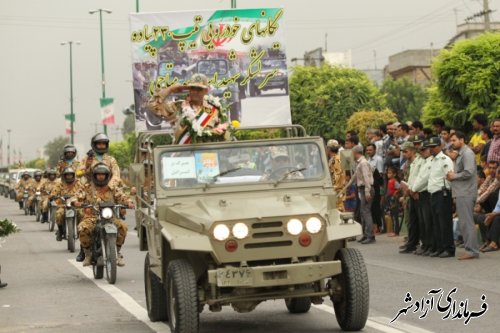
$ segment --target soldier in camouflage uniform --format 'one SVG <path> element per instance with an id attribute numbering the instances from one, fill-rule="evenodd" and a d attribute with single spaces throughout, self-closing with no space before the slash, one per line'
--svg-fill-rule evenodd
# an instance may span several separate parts
<path id="1" fill-rule="evenodd" d="M 91 182 L 84 185 L 83 190 L 78 192 L 76 196 L 71 199 L 75 207 L 80 207 L 82 203 L 96 205 L 102 202 L 112 202 L 126 205 L 130 208 L 134 208 L 133 202 L 122 190 L 111 183 L 111 170 L 103 163 L 99 163 L 93 168 Z M 91 253 L 90 248 L 92 239 L 92 235 L 97 219 L 95 211 L 89 208 L 84 208 L 84 217 L 78 226 L 80 243 L 84 250 L 85 258 L 83 262 L 83 266 L 89 266 L 91 263 Z M 126 224 L 118 218 L 114 218 L 114 222 L 118 229 L 118 233 L 116 242 L 118 255 L 117 262 L 117 266 L 124 266 L 125 262 L 121 253 L 121 248 L 125 240 L 128 228 Z"/>
<path id="2" fill-rule="evenodd" d="M 30 192 L 30 196 L 28 200 L 28 206 L 31 207 L 34 199 L 35 197 L 36 191 L 40 190 L 42 183 L 42 175 L 41 171 L 35 171 L 34 176 L 34 181 L 33 179 L 32 185 L 29 191 Z"/>
<path id="3" fill-rule="evenodd" d="M 341 167 L 341 163 L 339 151 L 340 146 L 336 140 L 328 140 L 327 144 L 329 159 L 329 169 L 334 189 L 337 194 L 337 209 L 343 211 L 344 209 L 343 200 L 341 196 L 343 191 L 343 188 L 345 184 L 345 174 Z"/>
<path id="4" fill-rule="evenodd" d="M 23 198 L 24 190 L 29 190 L 31 186 L 33 181 L 29 172 L 25 171 L 22 175 L 22 177 L 16 185 L 15 187 L 16 195 L 16 199 L 19 203 L 19 208 L 23 210 Z"/>
<path id="5" fill-rule="evenodd" d="M 50 194 L 57 184 L 58 182 L 57 177 L 57 173 L 55 169 L 48 169 L 47 172 L 47 179 L 41 186 L 42 204 L 41 202 L 42 218 L 42 223 L 48 222 L 49 199 Z"/>
<path id="6" fill-rule="evenodd" d="M 85 182 L 90 182 L 92 175 L 92 170 L 99 162 L 104 164 L 111 170 L 111 175 L 110 186 L 117 186 L 120 182 L 120 169 L 115 158 L 108 154 L 109 143 L 109 139 L 104 133 L 98 133 L 91 138 L 91 146 L 92 148 L 82 160 L 80 163 L 79 169 L 77 172 L 77 177 L 82 173 L 85 177 Z"/>
<path id="7" fill-rule="evenodd" d="M 80 161 L 78 161 L 76 157 L 77 153 L 76 147 L 72 144 L 68 144 L 64 146 L 63 150 L 63 154 L 61 157 L 60 161 L 58 163 L 56 168 L 58 177 L 61 177 L 62 174 L 65 169 L 65 168 L 70 167 L 74 170 L 78 170 L 80 165 Z"/>
<path id="8" fill-rule="evenodd" d="M 80 191 L 83 189 L 83 185 L 80 182 L 76 181 L 76 173 L 74 169 L 70 167 L 66 167 L 63 171 L 61 175 L 61 180 L 53 189 L 51 193 L 51 197 L 63 197 L 67 196 L 72 197 L 76 195 Z M 66 231 L 64 227 L 64 203 L 61 199 L 57 199 L 57 203 L 62 206 L 58 207 L 56 211 L 56 216 L 55 220 L 58 227 L 58 231 L 56 235 L 56 240 L 61 241 L 66 236 L 65 233 Z M 79 210 L 77 210 L 77 220 L 81 220 L 82 216 L 82 212 Z"/>

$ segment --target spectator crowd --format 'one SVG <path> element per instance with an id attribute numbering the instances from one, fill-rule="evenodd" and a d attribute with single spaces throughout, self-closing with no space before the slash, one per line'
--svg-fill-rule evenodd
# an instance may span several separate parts
<path id="1" fill-rule="evenodd" d="M 432 128 L 425 128 L 420 121 L 403 123 L 389 122 L 375 128 L 368 129 L 365 133 L 347 132 L 344 140 L 340 138 L 327 140 L 330 171 L 335 191 L 340 194 L 337 205 L 340 210 L 354 212 L 355 218 L 363 226 L 363 236 L 357 241 L 363 244 L 375 243 L 376 235 L 385 234 L 389 237 L 398 237 L 403 227 L 407 229 L 407 235 L 399 249 L 400 253 L 442 258 L 455 257 L 457 248 L 465 248 L 458 260 L 478 259 L 480 254 L 499 250 L 500 224 L 500 202 L 499 198 L 500 182 L 500 118 L 489 122 L 485 115 L 477 115 L 473 118 L 472 133 L 468 134 L 461 130 L 447 126 L 442 119 L 437 118 L 432 121 Z M 365 136 L 367 144 L 363 146 L 360 139 L 361 134 Z"/>

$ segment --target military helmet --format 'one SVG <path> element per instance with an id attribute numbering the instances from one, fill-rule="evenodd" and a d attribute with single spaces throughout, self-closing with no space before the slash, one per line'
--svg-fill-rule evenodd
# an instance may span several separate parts
<path id="1" fill-rule="evenodd" d="M 38 179 L 36 178 L 41 179 L 42 177 L 42 172 L 40 171 L 35 171 L 34 176 L 35 179 Z"/>
<path id="2" fill-rule="evenodd" d="M 111 176 L 111 171 L 108 166 L 103 163 L 97 163 L 92 170 L 92 180 L 96 186 L 104 186 L 108 184 L 110 180 Z M 95 177 L 99 174 L 105 174 L 106 178 L 105 179 L 101 181 Z"/>
<path id="3" fill-rule="evenodd" d="M 23 179 L 25 176 L 31 177 L 30 173 L 28 171 L 24 171 L 22 175 Z"/>
<path id="4" fill-rule="evenodd" d="M 50 168 L 50 169 L 47 170 L 47 177 L 50 178 L 51 176 L 55 176 L 52 178 L 56 179 L 54 178 L 57 177 L 57 173 L 55 169 Z"/>
<path id="5" fill-rule="evenodd" d="M 76 179 L 76 173 L 74 169 L 70 167 L 67 167 L 63 170 L 61 179 L 67 184 L 70 184 L 74 182 Z"/>
<path id="6" fill-rule="evenodd" d="M 91 140 L 91 146 L 94 151 L 100 154 L 103 154 L 108 152 L 109 144 L 109 139 L 107 135 L 103 133 L 98 133 L 94 135 Z M 101 142 L 106 144 L 106 148 L 104 149 L 98 149 L 95 145 L 99 142 Z"/>
<path id="7" fill-rule="evenodd" d="M 64 146 L 63 151 L 65 158 L 67 153 L 71 153 L 75 155 L 72 157 L 76 156 L 77 152 L 77 150 L 75 146 L 71 144 L 68 144 Z"/>

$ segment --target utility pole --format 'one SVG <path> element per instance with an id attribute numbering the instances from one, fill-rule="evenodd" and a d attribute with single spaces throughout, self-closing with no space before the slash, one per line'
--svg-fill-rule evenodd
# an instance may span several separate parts
<path id="1" fill-rule="evenodd" d="M 459 9 L 455 8 L 453 8 L 454 14 L 455 16 L 456 30 L 458 30 L 458 13 Z"/>
<path id="2" fill-rule="evenodd" d="M 11 162 L 10 157 L 10 137 L 11 129 L 9 129 L 7 130 L 8 134 L 8 146 L 7 144 L 8 151 L 7 164 L 9 167 Z"/>
<path id="3" fill-rule="evenodd" d="M 139 12 L 139 0 L 136 0 L 136 12 Z"/>
<path id="4" fill-rule="evenodd" d="M 61 42 L 61 45 L 65 45 L 67 44 L 69 45 L 70 65 L 70 120 L 71 140 L 71 144 L 74 144 L 74 123 L 75 119 L 73 105 L 73 100 L 74 102 L 73 95 L 73 88 L 72 59 L 72 49 L 73 43 L 77 45 L 81 44 L 80 43 L 79 41 L 67 41 L 65 42 Z"/>
<path id="5" fill-rule="evenodd" d="M 93 14 L 99 12 L 100 32 L 101 57 L 101 63 L 102 85 L 102 99 L 106 99 L 105 86 L 105 78 L 104 63 L 103 34 L 102 13 L 105 12 L 109 14 L 113 13 L 112 12 L 111 10 L 99 8 L 99 9 L 89 11 L 89 14 Z M 104 123 L 103 126 L 104 135 L 105 133 L 107 136 L 107 127 Z"/>
<path id="6" fill-rule="evenodd" d="M 483 0 L 483 4 L 484 20 L 484 31 L 486 32 L 490 31 L 490 16 L 489 1 L 487 0 Z"/>
<path id="7" fill-rule="evenodd" d="M 237 8 L 236 0 L 231 0 L 231 8 Z"/>

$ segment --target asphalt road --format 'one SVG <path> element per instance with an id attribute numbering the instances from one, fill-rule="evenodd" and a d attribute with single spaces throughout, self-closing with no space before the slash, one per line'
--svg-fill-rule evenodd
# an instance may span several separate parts
<path id="1" fill-rule="evenodd" d="M 105 280 L 93 280 L 91 270 L 74 261 L 75 254 L 68 253 L 65 242 L 56 242 L 54 234 L 49 232 L 47 225 L 34 222 L 34 217 L 23 215 L 15 202 L 0 197 L 0 218 L 9 218 L 18 224 L 22 231 L 8 238 L 0 247 L 1 279 L 10 284 L 0 291 L 0 332 L 170 332 L 165 323 L 150 323 L 146 316 L 143 280 L 143 265 L 145 252 L 139 252 L 137 239 L 133 230 L 133 213 L 129 212 L 128 222 L 131 230 L 123 250 L 127 266 L 119 268 L 117 283 L 113 286 L 107 284 Z M 456 332 L 475 332 L 496 330 L 500 304 L 498 281 L 500 274 L 500 252 L 489 253 L 481 256 L 479 260 L 460 262 L 454 258 L 441 259 L 398 254 L 397 246 L 403 240 L 379 235 L 376 244 L 362 245 L 352 241 L 348 246 L 359 247 L 365 257 L 370 281 L 370 311 L 368 323 L 363 332 Z M 320 306 L 313 307 L 308 314 L 292 315 L 287 312 L 284 302 L 279 300 L 261 303 L 254 312 L 246 314 L 235 313 L 231 308 L 226 308 L 220 313 L 211 313 L 206 310 L 201 314 L 201 332 L 313 332 L 340 332 L 329 301 Z M 487 310 L 482 316 L 471 319 L 467 326 L 464 319 L 442 319 L 446 314 L 445 310 L 438 311 L 435 306 L 421 319 L 425 311 L 420 309 L 414 313 L 415 301 L 427 297 L 430 290 L 442 288 L 444 294 L 440 305 L 447 305 L 446 296 L 455 286 L 458 290 L 450 297 L 451 302 L 456 301 L 456 314 L 461 300 L 467 300 L 469 313 L 477 313 L 481 310 L 482 294 L 486 296 Z M 391 325 L 390 320 L 396 316 L 399 310 L 410 305 L 414 306 Z M 404 300 L 407 292 L 411 293 L 412 300 L 405 304 Z"/>

